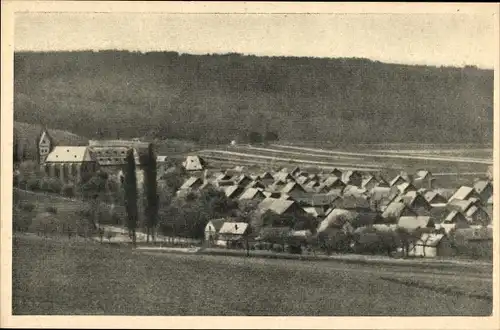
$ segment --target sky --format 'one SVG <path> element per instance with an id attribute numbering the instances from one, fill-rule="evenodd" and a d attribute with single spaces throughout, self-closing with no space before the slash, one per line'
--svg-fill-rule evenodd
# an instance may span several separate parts
<path id="1" fill-rule="evenodd" d="M 474 65 L 483 68 L 493 68 L 495 59 L 494 22 L 492 15 L 476 14 L 212 14 L 68 13 L 17 13 L 15 17 L 14 47 L 16 51 L 90 50 L 115 49 L 137 51 L 163 50 L 194 54 L 221 53 L 235 52 L 245 54 L 277 56 L 347 57 L 362 57 L 383 62 L 396 63 L 455 66 Z"/>

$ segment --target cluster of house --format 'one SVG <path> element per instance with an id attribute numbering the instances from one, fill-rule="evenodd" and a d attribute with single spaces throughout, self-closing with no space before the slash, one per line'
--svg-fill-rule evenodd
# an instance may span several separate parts
<path id="1" fill-rule="evenodd" d="M 318 219 L 319 224 L 317 232 L 325 231 L 334 235 L 338 231 L 354 233 L 363 228 L 372 227 L 381 230 L 393 230 L 397 228 L 403 228 L 411 232 L 419 229 L 422 236 L 413 249 L 414 254 L 427 256 L 444 255 L 451 253 L 445 247 L 448 234 L 458 231 L 470 232 L 469 237 L 480 242 L 482 238 L 491 243 L 492 236 L 491 227 L 493 196 L 493 184 L 489 179 L 477 180 L 472 187 L 464 186 L 460 187 L 449 196 L 437 187 L 434 178 L 429 171 L 421 170 L 412 175 L 402 172 L 391 180 L 387 180 L 377 173 L 335 169 L 318 173 L 309 173 L 297 167 L 291 170 L 284 168 L 273 172 L 247 173 L 239 166 L 237 170 L 210 173 L 206 170 L 198 175 L 194 174 L 186 180 L 176 194 L 181 195 L 213 188 L 223 191 L 228 198 L 240 200 L 253 200 L 258 202 L 257 211 L 262 214 L 269 210 L 280 215 L 297 218 L 301 215 L 308 214 Z M 230 219 L 217 219 L 208 223 L 206 229 L 206 239 L 222 245 L 226 242 L 244 239 L 250 224 L 236 222 Z M 303 236 L 312 235 L 304 231 L 296 232 L 289 228 L 281 228 L 288 235 Z M 256 236 L 265 236 L 265 232 L 277 229 L 265 228 L 258 228 Z"/>

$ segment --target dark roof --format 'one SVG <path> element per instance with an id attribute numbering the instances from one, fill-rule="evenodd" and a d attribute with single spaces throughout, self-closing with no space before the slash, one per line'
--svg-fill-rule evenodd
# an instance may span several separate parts
<path id="1" fill-rule="evenodd" d="M 345 209 L 370 209 L 371 207 L 370 203 L 368 199 L 360 196 L 348 195 L 350 196 L 344 196 L 335 200 L 333 203 L 334 204 L 336 208 Z"/>

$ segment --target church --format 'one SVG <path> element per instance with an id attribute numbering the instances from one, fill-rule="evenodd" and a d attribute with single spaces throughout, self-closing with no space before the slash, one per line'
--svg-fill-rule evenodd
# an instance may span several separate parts
<path id="1" fill-rule="evenodd" d="M 138 183 L 138 188 L 142 190 L 142 185 L 144 178 L 144 170 L 149 162 L 149 156 L 148 151 L 151 143 L 147 142 L 120 140 L 90 140 L 87 146 L 55 146 L 48 132 L 43 130 L 38 141 L 38 157 L 40 165 L 47 175 L 54 177 L 58 177 L 64 183 L 70 182 L 77 183 L 86 181 L 99 170 L 107 172 L 112 177 L 119 183 L 123 182 L 127 154 L 130 149 L 133 150 L 136 167 L 136 175 Z"/>

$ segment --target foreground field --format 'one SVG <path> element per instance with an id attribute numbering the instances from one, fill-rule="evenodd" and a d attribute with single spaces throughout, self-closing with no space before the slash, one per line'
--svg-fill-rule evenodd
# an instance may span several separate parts
<path id="1" fill-rule="evenodd" d="M 91 315 L 318 315 L 326 316 L 387 315 L 408 315 L 412 316 L 433 315 L 489 315 L 492 309 L 491 286 L 491 272 L 460 271 L 455 274 L 447 272 L 432 272 L 406 267 L 381 267 L 329 262 L 308 262 L 197 255 L 151 254 L 90 243 L 35 239 L 17 235 L 13 242 L 13 315 L 49 314 L 54 315 L 84 314 Z"/>

